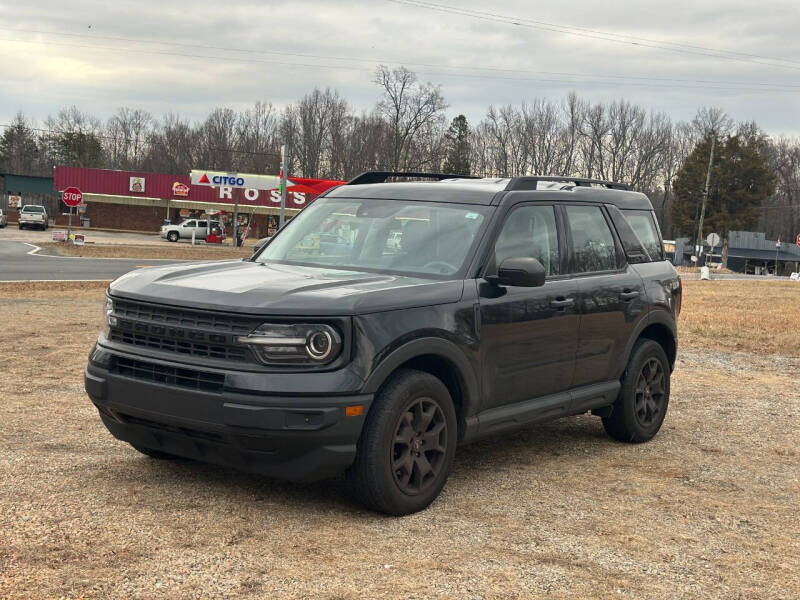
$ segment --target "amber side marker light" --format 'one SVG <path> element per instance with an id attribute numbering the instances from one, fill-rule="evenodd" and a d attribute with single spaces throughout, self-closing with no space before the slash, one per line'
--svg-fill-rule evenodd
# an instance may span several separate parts
<path id="1" fill-rule="evenodd" d="M 346 417 L 355 417 L 363 415 L 364 411 L 364 405 L 353 405 L 345 407 L 345 413 Z"/>

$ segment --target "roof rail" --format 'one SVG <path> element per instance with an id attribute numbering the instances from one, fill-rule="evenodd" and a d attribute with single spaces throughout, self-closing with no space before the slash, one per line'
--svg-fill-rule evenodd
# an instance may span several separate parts
<path id="1" fill-rule="evenodd" d="M 537 181 L 558 182 L 571 183 L 576 186 L 587 187 L 593 184 L 600 185 L 609 189 L 625 190 L 630 191 L 631 187 L 626 184 L 610 181 L 584 178 L 564 176 L 532 176 L 528 177 L 512 177 L 505 189 L 506 191 L 517 190 L 533 190 L 537 189 Z"/>
<path id="2" fill-rule="evenodd" d="M 413 172 L 379 171 L 368 171 L 357 176 L 346 184 L 349 185 L 357 185 L 364 184 L 383 183 L 391 177 L 407 177 L 431 179 L 438 181 L 446 179 L 460 178 L 465 179 L 478 179 L 474 176 L 453 174 L 437 173 Z"/>

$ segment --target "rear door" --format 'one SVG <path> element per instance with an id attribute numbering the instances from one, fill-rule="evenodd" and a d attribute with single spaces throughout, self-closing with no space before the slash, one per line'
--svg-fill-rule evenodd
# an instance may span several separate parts
<path id="1" fill-rule="evenodd" d="M 480 311 L 484 409 L 525 401 L 568 389 L 572 381 L 579 319 L 577 308 L 578 284 L 565 274 L 565 248 L 559 214 L 555 206 L 548 204 L 522 204 L 512 209 L 507 216 L 488 260 L 485 275 L 496 275 L 498 266 L 507 258 L 535 257 L 544 265 L 547 275 L 545 285 L 537 287 L 494 286 L 485 281 L 480 284 Z"/>
<path id="2" fill-rule="evenodd" d="M 182 223 L 179 228 L 180 238 L 191 238 L 192 234 L 195 229 L 197 224 L 197 220 L 190 220 Z"/>
<path id="3" fill-rule="evenodd" d="M 579 287 L 579 308 L 581 316 L 573 382 L 574 387 L 616 379 L 624 366 L 627 344 L 639 320 L 646 314 L 647 306 L 642 278 L 627 262 L 624 252 L 603 206 L 578 203 L 563 206 L 568 232 L 567 237 L 570 256 L 570 269 Z"/>

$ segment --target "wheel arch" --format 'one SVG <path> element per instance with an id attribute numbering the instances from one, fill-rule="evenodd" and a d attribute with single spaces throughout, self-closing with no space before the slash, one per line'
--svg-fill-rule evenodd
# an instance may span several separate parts
<path id="1" fill-rule="evenodd" d="M 438 378 L 447 388 L 454 402 L 458 423 L 459 440 L 463 437 L 466 428 L 467 418 L 475 412 L 477 407 L 479 387 L 473 368 L 465 355 L 453 342 L 440 338 L 418 338 L 407 343 L 394 350 L 380 362 L 367 379 L 363 389 L 364 393 L 376 394 L 391 376 L 400 369 L 413 369 L 429 373 Z"/>
<path id="2" fill-rule="evenodd" d="M 677 355 L 677 331 L 674 320 L 670 314 L 663 311 L 653 311 L 639 324 L 627 346 L 624 364 L 619 374 L 621 376 L 628 363 L 635 344 L 639 339 L 650 339 L 660 344 L 666 353 L 671 372 L 674 368 Z"/>

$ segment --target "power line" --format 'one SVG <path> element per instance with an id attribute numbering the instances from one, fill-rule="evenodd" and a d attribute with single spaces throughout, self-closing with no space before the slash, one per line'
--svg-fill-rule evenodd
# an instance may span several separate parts
<path id="1" fill-rule="evenodd" d="M 658 40 L 585 28 L 555 24 L 521 17 L 517 17 L 418 0 L 386 0 L 393 3 L 484 20 L 503 23 L 515 26 L 548 31 L 586 38 L 597 39 L 622 44 L 638 46 L 735 61 L 793 70 L 800 70 L 800 61 L 789 59 L 750 54 Z M 777 61 L 791 64 L 778 64 L 769 61 Z"/>
<path id="2" fill-rule="evenodd" d="M 40 35 L 49 35 L 131 42 L 139 44 L 156 44 L 162 46 L 171 46 L 253 54 L 288 56 L 317 59 L 348 61 L 376 64 L 380 63 L 399 64 L 443 69 L 498 72 L 579 77 L 593 77 L 686 83 L 743 85 L 739 82 L 631 76 L 617 75 L 600 75 L 596 73 L 579 73 L 502 68 L 495 66 L 465 66 L 434 63 L 403 61 L 377 57 L 371 58 L 325 55 L 273 50 L 258 50 L 246 48 L 159 40 L 154 39 L 51 31 L 0 27 L 0 30 L 29 33 Z M 800 84 L 795 84 L 760 82 L 748 82 L 747 85 L 796 88 L 800 89 Z M 40 41 L 18 40 L 23 43 L 35 43 Z"/>
<path id="3" fill-rule="evenodd" d="M 430 71 L 420 71 L 420 73 L 442 77 L 496 80 L 525 81 L 547 83 L 582 84 L 598 84 L 618 87 L 635 86 L 694 89 L 748 92 L 782 92 L 797 93 L 799 85 L 785 84 L 790 87 L 776 87 L 781 84 L 752 84 L 709 86 L 707 81 L 701 85 L 684 85 L 656 79 L 636 78 L 644 82 L 609 81 L 609 79 L 625 79 L 625 76 L 604 76 L 580 75 L 584 80 L 549 78 L 517 77 L 487 74 L 449 73 Z M 114 52 L 161 55 L 209 60 L 263 64 L 273 64 L 298 68 L 305 68 L 329 70 L 348 70 L 362 72 L 372 72 L 360 67 L 314 63 L 304 63 L 264 59 L 186 53 L 167 51 L 116 47 L 41 40 L 20 40 L 0 37 L 0 41 L 15 43 L 49 45 L 84 48 Z M 764 85 L 773 87 L 741 87 L 748 85 Z"/>

